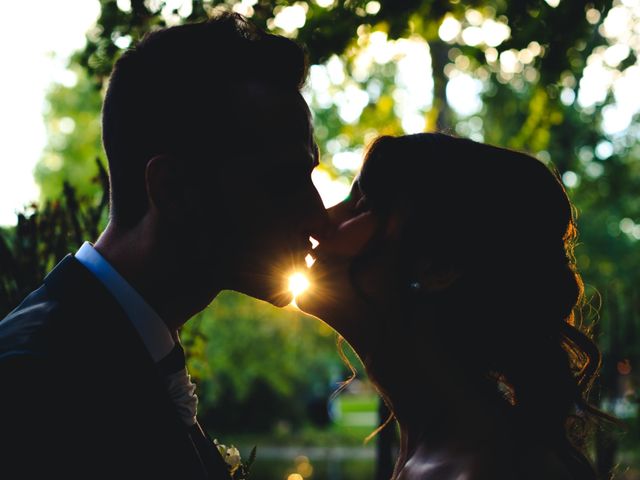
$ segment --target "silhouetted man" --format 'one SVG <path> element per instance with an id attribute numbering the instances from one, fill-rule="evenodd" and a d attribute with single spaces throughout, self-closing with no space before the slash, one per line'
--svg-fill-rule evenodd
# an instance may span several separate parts
<path id="1" fill-rule="evenodd" d="M 109 225 L 94 245 L 86 242 L 76 254 L 65 257 L 24 301 L 0 323 L 0 478 L 229 478 L 227 466 L 196 420 L 196 401 L 176 332 L 188 319 L 208 305 L 222 289 L 233 289 L 281 306 L 290 303 L 285 277 L 302 264 L 310 248 L 308 236 L 321 236 L 326 228 L 325 210 L 309 175 L 319 161 L 308 108 L 299 92 L 307 74 L 304 52 L 290 40 L 262 32 L 237 15 L 225 14 L 205 23 L 168 28 L 148 35 L 139 45 L 123 54 L 114 67 L 103 106 L 103 143 L 109 163 L 111 204 Z"/>

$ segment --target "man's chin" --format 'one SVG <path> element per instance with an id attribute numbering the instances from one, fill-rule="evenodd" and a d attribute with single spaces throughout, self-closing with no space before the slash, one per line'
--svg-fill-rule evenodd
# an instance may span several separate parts
<path id="1" fill-rule="evenodd" d="M 293 300 L 293 295 L 289 292 L 285 293 L 277 294 L 262 299 L 277 307 L 283 307 L 287 306 L 291 304 Z"/>

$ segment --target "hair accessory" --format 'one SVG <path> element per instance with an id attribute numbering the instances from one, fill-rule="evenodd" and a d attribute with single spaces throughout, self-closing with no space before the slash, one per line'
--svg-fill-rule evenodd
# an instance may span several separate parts
<path id="1" fill-rule="evenodd" d="M 414 281 L 409 283 L 409 288 L 413 291 L 418 291 L 422 289 L 422 287 L 421 283 L 417 281 Z"/>

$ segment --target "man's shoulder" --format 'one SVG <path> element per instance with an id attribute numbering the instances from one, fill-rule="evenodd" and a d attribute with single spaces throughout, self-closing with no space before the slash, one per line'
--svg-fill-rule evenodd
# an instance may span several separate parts
<path id="1" fill-rule="evenodd" d="M 51 356 L 69 349 L 71 345 L 81 345 L 78 339 L 86 329 L 87 319 L 103 313 L 114 316 L 113 309 L 114 302 L 104 290 L 97 279 L 76 260 L 70 253 L 56 265 L 43 280 L 41 286 L 32 292 L 12 311 L 4 319 L 0 320 L 0 362 L 11 356 Z"/>
<path id="2" fill-rule="evenodd" d="M 62 306 L 59 300 L 52 297 L 47 290 L 47 286 L 43 284 L 31 293 L 12 311 L 6 317 L 0 321 L 0 361 L 16 356 L 42 356 L 47 354 L 52 330 L 56 324 L 56 319 L 60 317 Z"/>

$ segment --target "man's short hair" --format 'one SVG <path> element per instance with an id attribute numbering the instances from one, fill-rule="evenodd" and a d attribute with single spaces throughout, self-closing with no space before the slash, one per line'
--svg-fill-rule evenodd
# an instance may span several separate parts
<path id="1" fill-rule="evenodd" d="M 196 158 L 203 163 L 216 159 L 202 158 L 205 151 L 224 151 L 230 148 L 241 148 L 240 142 L 236 141 L 238 126 L 232 119 L 239 117 L 238 94 L 245 92 L 248 84 L 256 83 L 284 91 L 299 91 L 307 77 L 307 62 L 304 50 L 291 40 L 264 32 L 236 13 L 223 13 L 205 22 L 183 25 L 159 30 L 148 34 L 134 47 L 126 51 L 115 63 L 108 86 L 102 112 L 102 138 L 109 165 L 111 194 L 111 218 L 118 225 L 128 227 L 135 225 L 148 209 L 145 185 L 145 170 L 148 160 L 158 154 L 176 154 L 182 159 Z M 211 165 L 200 165 L 193 168 L 207 167 L 211 172 Z"/>

